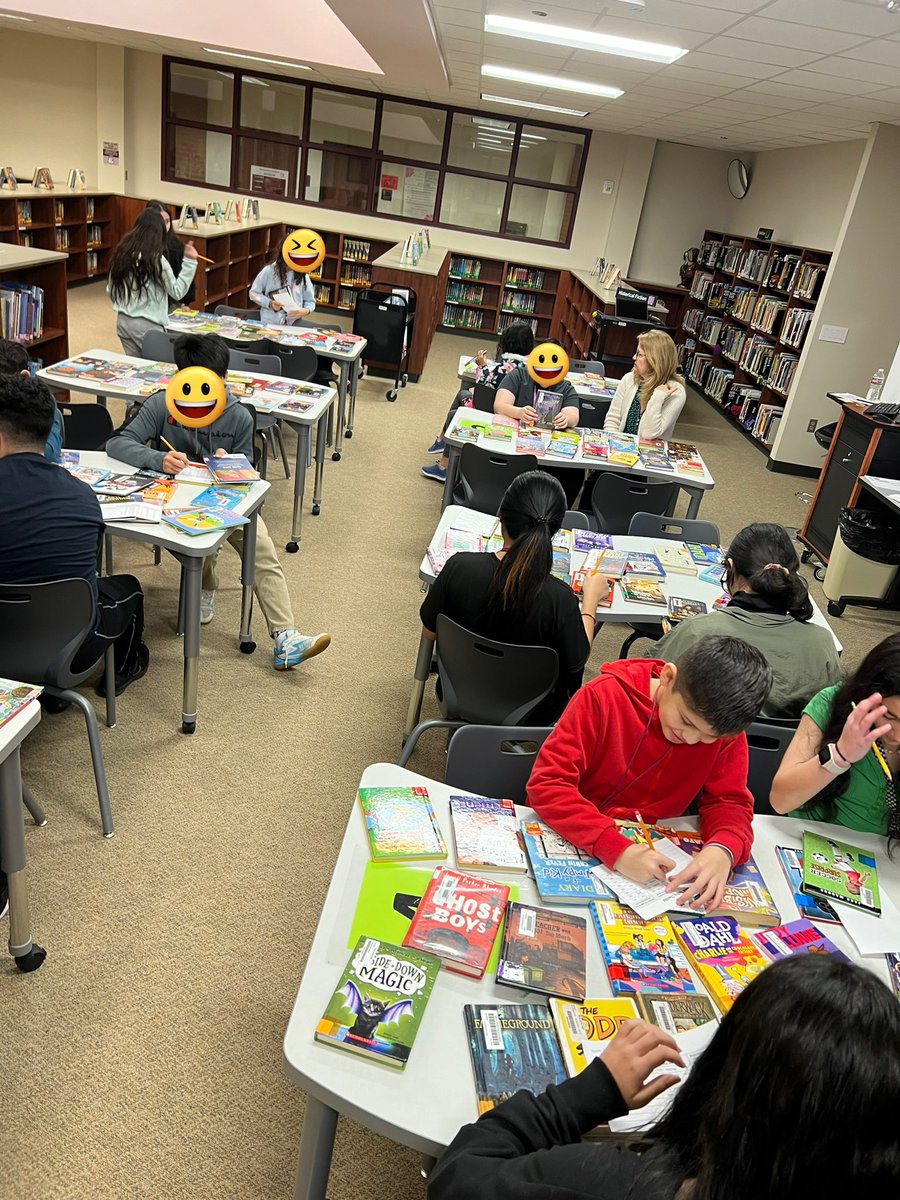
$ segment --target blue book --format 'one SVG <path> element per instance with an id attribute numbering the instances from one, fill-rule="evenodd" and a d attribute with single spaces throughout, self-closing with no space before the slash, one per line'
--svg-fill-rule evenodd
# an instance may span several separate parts
<path id="1" fill-rule="evenodd" d="M 585 551 L 613 549 L 613 539 L 611 535 L 590 530 L 573 529 L 574 545 L 575 550 Z"/>
<path id="2" fill-rule="evenodd" d="M 614 899 L 613 894 L 591 875 L 591 868 L 599 864 L 599 860 L 578 849 L 536 818 L 520 820 L 520 828 L 539 895 L 543 901 L 556 904 L 586 904 L 593 900 Z"/>
<path id="3" fill-rule="evenodd" d="M 694 562 L 700 564 L 720 564 L 724 563 L 724 553 L 720 547 L 708 544 L 686 542 L 685 544 Z"/>
<path id="4" fill-rule="evenodd" d="M 192 507 L 199 508 L 216 508 L 228 510 L 233 510 L 240 504 L 249 492 L 249 485 L 235 485 L 228 487 L 214 486 L 206 488 L 194 497 Z"/>
<path id="5" fill-rule="evenodd" d="M 792 897 L 800 915 L 808 920 L 832 923 L 840 923 L 828 901 L 819 901 L 801 891 L 803 875 L 802 867 L 803 861 L 802 851 L 793 848 L 780 846 L 775 848 L 778 859 L 792 892 Z"/>
<path id="6" fill-rule="evenodd" d="M 710 564 L 705 567 L 699 572 L 698 579 L 702 582 L 718 586 L 722 586 L 722 564 Z"/>

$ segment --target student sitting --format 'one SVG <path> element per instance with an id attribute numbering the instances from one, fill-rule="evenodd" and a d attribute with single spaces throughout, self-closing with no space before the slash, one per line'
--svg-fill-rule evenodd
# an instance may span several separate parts
<path id="1" fill-rule="evenodd" d="M 771 788 L 770 803 L 776 811 L 809 820 L 834 822 L 856 830 L 886 834 L 892 839 L 900 838 L 900 818 L 896 791 L 900 767 L 900 634 L 893 634 L 871 649 L 852 676 L 840 685 L 825 687 L 806 705 L 797 731 L 786 751 Z"/>
<path id="2" fill-rule="evenodd" d="M 805 581 L 799 574 L 799 559 L 789 536 L 780 525 L 760 522 L 743 528 L 733 539 L 727 551 L 722 584 L 731 597 L 727 607 L 678 622 L 672 630 L 647 651 L 647 656 L 677 662 L 685 650 L 710 633 L 737 636 L 760 650 L 772 665 L 773 686 L 761 709 L 761 716 L 798 718 L 809 696 L 823 687 L 841 681 L 843 674 L 830 630 L 812 623 L 813 608 Z"/>
<path id="3" fill-rule="evenodd" d="M 507 374 L 524 361 L 534 346 L 534 335 L 530 325 L 523 322 L 513 322 L 501 333 L 497 348 L 497 361 L 489 363 L 485 350 L 479 350 L 474 359 L 477 366 L 475 381 L 496 390 Z M 445 450 L 444 435 L 459 407 L 472 405 L 472 390 L 464 385 L 458 392 L 451 404 L 441 431 L 427 450 L 428 454 L 441 454 L 440 462 L 422 467 L 421 473 L 425 477 L 443 483 L 446 478 L 448 459 Z"/>
<path id="4" fill-rule="evenodd" d="M 235 453 L 253 457 L 253 417 L 229 392 L 223 414 L 209 426 L 194 429 L 182 426 L 169 415 L 163 393 L 158 393 L 147 400 L 132 421 L 117 432 L 107 444 L 107 454 L 139 468 L 148 468 L 174 475 L 202 457 Z M 331 642 L 330 634 L 303 635 L 296 627 L 285 577 L 271 538 L 260 515 L 257 519 L 255 590 L 274 642 L 274 667 L 283 671 L 323 652 Z M 225 379 L 229 362 L 229 348 L 221 336 L 184 334 L 175 341 L 173 351 L 178 370 L 195 366 L 206 367 Z M 218 579 L 215 554 L 203 559 L 201 606 L 201 624 L 212 622 Z M 243 528 L 238 526 L 227 540 L 241 556 L 243 552 Z M 156 448 L 162 436 L 175 447 L 174 451 Z"/>
<path id="5" fill-rule="evenodd" d="M 633 371 L 625 375 L 619 382 L 604 423 L 604 431 L 634 434 L 645 439 L 672 439 L 676 422 L 686 402 L 684 380 L 678 371 L 677 350 L 671 337 L 662 330 L 651 330 L 638 335 Z"/>
<path id="6" fill-rule="evenodd" d="M 287 267 L 282 255 L 283 246 L 293 236 L 287 232 L 279 243 L 273 260 L 258 273 L 249 291 L 249 299 L 261 308 L 261 320 L 263 325 L 288 325 L 309 316 L 316 308 L 314 289 L 309 274 L 296 272 Z M 289 308 L 273 298 L 275 294 L 286 290 L 290 295 L 292 304 Z"/>
<path id="7" fill-rule="evenodd" d="M 900 1137 L 895 1116 L 900 1100 L 900 1007 L 888 988 L 870 971 L 825 955 L 800 955 L 776 963 L 757 976 L 737 999 L 679 1089 L 666 1115 L 637 1140 L 581 1140 L 599 1125 L 649 1103 L 676 1082 L 671 1072 L 647 1079 L 655 1069 L 683 1063 L 673 1037 L 643 1020 L 626 1021 L 602 1054 L 575 1077 L 536 1096 L 523 1090 L 461 1129 L 429 1176 L 427 1200 L 784 1200 L 793 1197 L 896 1196 L 900 1190 Z"/>
<path id="8" fill-rule="evenodd" d="M 96 602 L 95 624 L 74 656 L 73 669 L 76 673 L 98 661 L 110 641 L 115 643 L 116 695 L 147 672 L 150 652 L 143 642 L 143 595 L 139 581 L 131 575 L 97 576 L 97 559 L 104 523 L 97 497 L 87 485 L 45 458 L 44 449 L 57 405 L 44 383 L 21 375 L 0 376 L 0 555 L 0 584 L 35 584 L 82 577 L 89 583 Z M 105 681 L 102 677 L 96 691 L 105 695 Z"/>
<path id="9" fill-rule="evenodd" d="M 674 864 L 647 846 L 631 843 L 617 830 L 614 819 L 634 819 L 639 811 L 648 822 L 682 815 L 697 796 L 704 847 L 670 883 L 670 888 L 684 886 L 695 907 L 717 908 L 732 867 L 746 860 L 752 844 L 753 799 L 747 787 L 748 751 L 743 731 L 758 713 L 772 685 L 772 673 L 761 652 L 737 638 L 714 635 L 697 642 L 675 664 L 659 660 L 633 659 L 604 664 L 598 677 L 578 690 L 537 756 L 528 785 L 528 801 L 543 820 L 566 839 L 638 883 L 664 877 Z"/>
<path id="10" fill-rule="evenodd" d="M 179 277 L 185 257 L 185 245 L 180 239 L 172 226 L 171 216 L 167 208 L 162 202 L 155 200 L 149 200 L 145 208 L 158 211 L 166 230 L 166 237 L 164 253 L 175 277 Z M 187 307 L 192 305 L 195 299 L 196 275 L 179 302 Z M 174 305 L 174 300 L 170 307 Z"/>
<path id="11" fill-rule="evenodd" d="M 30 377 L 30 359 L 23 345 L 0 337 L 0 376 L 20 375 Z M 45 443 L 43 452 L 48 461 L 55 463 L 58 461 L 63 438 L 62 419 L 58 406 L 54 403 L 53 420 L 50 433 Z"/>
<path id="12" fill-rule="evenodd" d="M 580 609 L 578 599 L 568 586 L 551 575 L 553 535 L 560 529 L 566 506 L 562 486 L 542 471 L 531 471 L 515 478 L 502 498 L 498 514 L 504 547 L 495 553 L 456 553 L 447 561 L 422 604 L 420 614 L 426 638 L 436 638 L 437 616 L 442 613 L 472 632 L 494 640 L 521 645 L 545 645 L 558 652 L 559 672 L 555 688 L 529 717 L 529 723 L 546 724 L 554 722 L 581 684 L 584 665 L 589 653 L 596 609 L 601 595 L 605 593 L 605 580 L 600 576 L 588 577 Z"/>
<path id="13" fill-rule="evenodd" d="M 154 329 L 164 330 L 168 318 L 169 298 L 180 300 L 185 296 L 194 278 L 197 266 L 197 252 L 190 240 L 184 248 L 184 260 L 179 274 L 175 276 L 166 255 L 168 233 L 156 209 L 148 208 L 140 213 L 133 227 L 118 244 L 111 257 L 107 290 L 117 314 L 116 329 L 125 354 L 141 357 L 144 333 Z"/>

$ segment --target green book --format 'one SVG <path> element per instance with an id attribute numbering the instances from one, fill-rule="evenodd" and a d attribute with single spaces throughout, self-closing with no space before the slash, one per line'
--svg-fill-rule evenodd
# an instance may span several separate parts
<path id="1" fill-rule="evenodd" d="M 807 830 L 803 832 L 802 854 L 803 858 L 801 892 L 820 900 L 833 901 L 850 905 L 860 910 L 880 915 L 881 909 L 876 860 L 871 853 L 851 844 L 837 841 Z"/>
<path id="2" fill-rule="evenodd" d="M 358 796 L 365 823 L 371 858 L 376 861 L 406 861 L 424 859 L 447 859 L 447 850 L 425 787 L 374 787 L 359 789 Z"/>
<path id="3" fill-rule="evenodd" d="M 411 1051 L 440 967 L 440 960 L 433 955 L 364 936 L 359 939 L 315 1032 L 315 1040 L 403 1069 Z"/>

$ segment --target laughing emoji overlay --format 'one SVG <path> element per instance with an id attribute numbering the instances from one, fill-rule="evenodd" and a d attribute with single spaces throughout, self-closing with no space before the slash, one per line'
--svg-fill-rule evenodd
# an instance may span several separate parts
<path id="1" fill-rule="evenodd" d="M 301 228 L 285 236 L 282 247 L 282 255 L 285 265 L 291 270 L 298 273 L 308 273 L 316 269 L 322 262 L 325 256 L 325 243 L 321 235 L 308 228 Z"/>

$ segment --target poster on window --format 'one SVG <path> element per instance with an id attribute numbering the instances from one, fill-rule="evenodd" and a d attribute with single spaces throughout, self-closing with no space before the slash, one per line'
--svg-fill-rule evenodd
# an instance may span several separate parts
<path id="1" fill-rule="evenodd" d="M 433 221 L 439 173 L 435 170 L 407 166 L 404 170 L 403 216 L 410 218 Z"/>
<path id="2" fill-rule="evenodd" d="M 258 165 L 250 165 L 250 190 L 273 196 L 288 196 L 289 171 Z"/>

